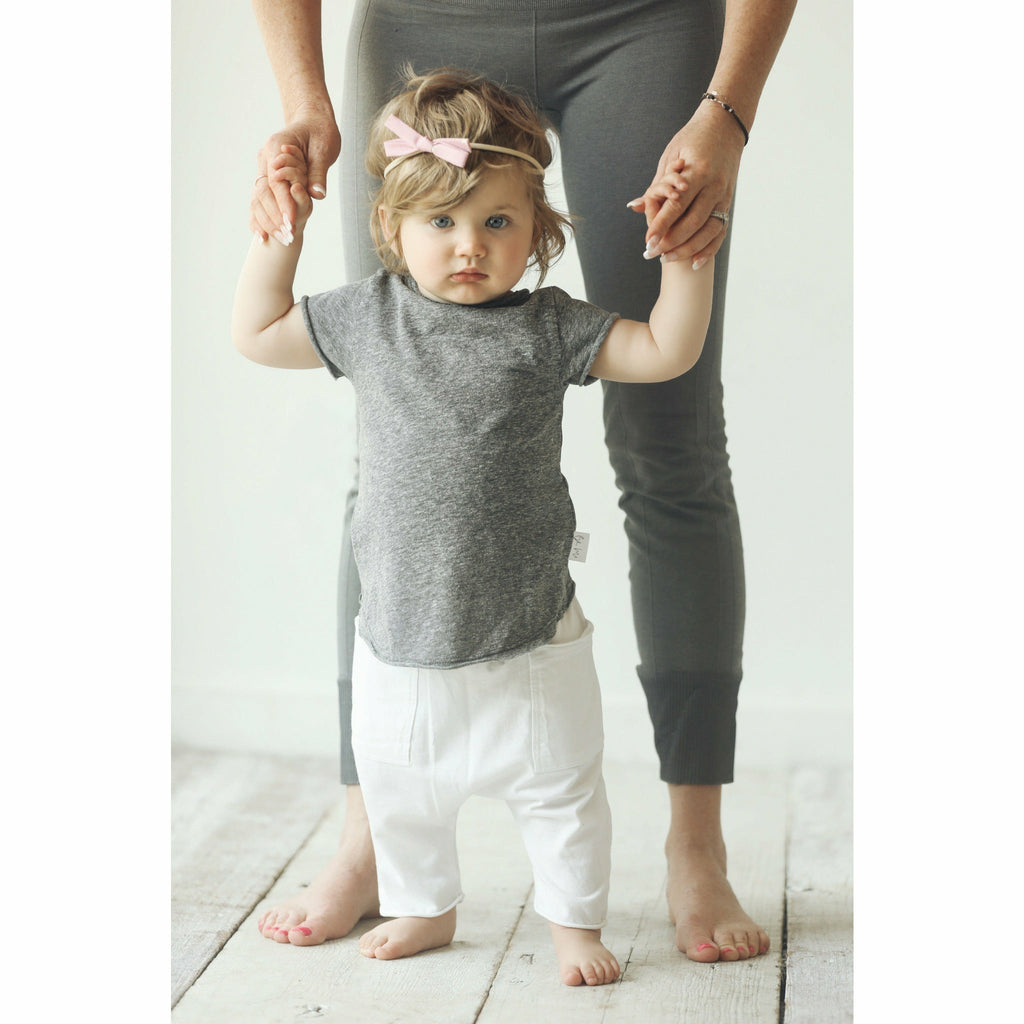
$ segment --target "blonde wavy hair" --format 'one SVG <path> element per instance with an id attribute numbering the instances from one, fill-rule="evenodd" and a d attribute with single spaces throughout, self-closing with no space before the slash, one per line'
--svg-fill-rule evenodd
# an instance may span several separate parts
<path id="1" fill-rule="evenodd" d="M 572 228 L 572 219 L 554 209 L 547 201 L 542 174 L 529 162 L 518 157 L 474 149 L 463 169 L 431 155 L 414 156 L 399 161 L 383 176 L 392 159 L 385 154 L 384 142 L 396 136 L 384 123 L 394 115 L 427 138 L 459 138 L 520 151 L 534 158 L 543 167 L 550 166 L 553 156 L 547 133 L 549 125 L 527 100 L 482 77 L 448 67 L 417 76 L 409 65 L 403 68 L 404 88 L 380 110 L 370 131 L 366 163 L 367 172 L 383 181 L 372 199 L 370 230 L 379 256 L 387 269 L 399 273 L 407 271 L 397 234 L 403 217 L 413 211 L 450 209 L 465 200 L 489 170 L 511 170 L 521 175 L 534 209 L 535 244 L 527 267 L 537 268 L 540 282 L 563 251 Z M 377 211 L 384 206 L 394 236 L 386 236 Z"/>

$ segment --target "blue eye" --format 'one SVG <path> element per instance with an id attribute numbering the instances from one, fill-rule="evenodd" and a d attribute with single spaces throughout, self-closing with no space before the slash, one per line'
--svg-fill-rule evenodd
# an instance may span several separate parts
<path id="1" fill-rule="evenodd" d="M 431 219 L 430 223 L 436 228 L 443 229 L 451 227 L 454 223 L 451 217 L 446 215 L 440 215 Z"/>
<path id="2" fill-rule="evenodd" d="M 495 216 L 489 217 L 486 223 L 487 227 L 491 229 L 499 229 L 505 226 L 510 222 L 504 216 L 496 215 Z"/>

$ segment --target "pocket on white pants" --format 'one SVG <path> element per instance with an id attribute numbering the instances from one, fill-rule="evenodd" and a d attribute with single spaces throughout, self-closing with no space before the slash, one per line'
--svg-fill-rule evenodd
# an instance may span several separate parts
<path id="1" fill-rule="evenodd" d="M 583 636 L 571 642 L 545 645 L 529 653 L 530 669 L 533 770 L 539 773 L 556 771 L 580 766 L 592 760 L 603 748 L 603 726 L 600 690 L 592 653 L 593 626 L 588 622 Z"/>
<path id="2" fill-rule="evenodd" d="M 391 765 L 408 766 L 411 760 L 412 729 L 416 713 L 419 669 L 413 667 L 388 665 L 376 658 L 362 639 L 357 635 L 354 647 L 352 705 L 352 747 L 359 756 Z"/>

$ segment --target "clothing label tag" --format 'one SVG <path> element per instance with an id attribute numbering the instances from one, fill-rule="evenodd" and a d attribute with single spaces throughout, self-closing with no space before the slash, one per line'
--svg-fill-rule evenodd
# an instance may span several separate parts
<path id="1" fill-rule="evenodd" d="M 575 531 L 569 559 L 580 562 L 585 562 L 589 545 L 589 533 Z"/>

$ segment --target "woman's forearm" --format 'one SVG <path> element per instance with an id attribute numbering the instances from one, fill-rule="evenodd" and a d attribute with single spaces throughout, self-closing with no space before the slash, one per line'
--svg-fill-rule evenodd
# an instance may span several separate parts
<path id="1" fill-rule="evenodd" d="M 326 83 L 322 43 L 321 0 L 252 0 L 254 11 L 279 91 L 286 123 L 293 121 L 304 111 L 325 110 L 333 111 Z"/>
<path id="2" fill-rule="evenodd" d="M 753 123 L 763 89 L 787 31 L 796 5 L 796 0 L 726 0 L 725 21 L 721 51 L 709 88 L 732 106 L 749 131 Z M 732 117 L 723 108 L 707 101 L 701 106 L 717 110 L 717 116 Z"/>

